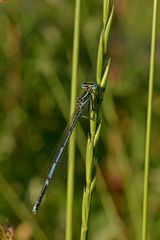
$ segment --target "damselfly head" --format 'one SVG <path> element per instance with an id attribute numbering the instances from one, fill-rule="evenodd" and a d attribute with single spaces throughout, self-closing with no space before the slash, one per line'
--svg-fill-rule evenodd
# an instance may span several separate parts
<path id="1" fill-rule="evenodd" d="M 99 85 L 95 82 L 84 82 L 81 84 L 81 88 L 86 89 L 91 88 L 89 89 L 95 90 L 98 86 Z"/>

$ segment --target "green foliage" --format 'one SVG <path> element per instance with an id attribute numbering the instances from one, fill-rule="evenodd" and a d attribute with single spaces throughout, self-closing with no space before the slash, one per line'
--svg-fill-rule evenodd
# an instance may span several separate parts
<path id="1" fill-rule="evenodd" d="M 94 111 L 91 105 L 90 110 L 90 118 L 91 116 L 90 125 L 90 132 L 88 136 L 87 146 L 86 153 L 86 182 L 84 188 L 82 203 L 82 217 L 81 236 L 81 240 L 86 240 L 88 235 L 89 221 L 89 216 L 91 203 L 92 193 L 95 186 L 96 179 L 97 163 L 97 159 L 96 152 L 97 146 L 100 136 L 100 132 L 102 119 L 101 112 L 101 104 L 103 100 L 103 97 L 107 80 L 110 61 L 106 64 L 104 60 L 107 54 L 107 48 L 109 35 L 109 31 L 111 27 L 112 20 L 113 14 L 113 6 L 110 14 L 109 11 L 110 1 L 104 1 L 103 10 L 103 27 L 100 36 L 97 61 L 97 78 L 98 90 L 96 94 L 99 101 L 95 110 Z M 104 71 L 103 73 L 103 69 L 105 69 Z M 96 96 L 95 99 L 96 101 Z"/>
<path id="2" fill-rule="evenodd" d="M 31 215 L 31 210 L 35 199 L 40 188 L 40 176 L 53 149 L 62 133 L 69 116 L 70 87 L 73 39 L 74 1 L 62 1 L 47 0 L 45 1 L 6 1 L 0 4 L 0 123 L 0 171 L 1 175 L 0 188 L 0 222 L 4 223 L 6 219 L 13 225 L 15 234 L 19 240 L 26 234 L 26 239 L 64 239 L 65 229 L 66 195 L 66 188 L 64 179 L 61 185 L 52 184 L 48 192 L 40 212 L 34 219 Z M 97 173 L 96 190 L 93 194 L 90 215 L 90 228 L 87 239 L 97 240 L 126 239 L 141 239 L 143 180 L 143 172 L 145 137 L 149 62 L 152 13 L 152 2 L 137 1 L 115 1 L 113 21 L 109 39 L 108 54 L 111 58 L 107 89 L 103 102 L 103 118 L 97 152 L 99 168 Z M 99 37 L 102 26 L 102 1 L 83 1 L 81 20 L 78 85 L 83 81 L 96 80 L 96 62 Z M 158 65 L 160 61 L 159 48 L 156 48 L 155 83 L 153 96 L 150 175 L 149 190 L 149 217 L 150 221 L 149 228 L 151 239 L 156 240 L 160 238 L 159 193 L 160 174 L 159 169 L 160 145 L 159 124 L 160 112 L 159 103 L 160 99 L 159 94 L 160 85 L 158 77 L 160 73 Z M 85 175 L 85 168 L 82 160 L 85 154 L 86 138 L 88 131 L 88 123 L 87 119 L 82 119 L 77 129 L 76 141 L 77 145 L 75 169 L 75 190 L 73 224 L 73 239 L 80 235 L 81 217 L 81 204 Z M 103 21 L 109 17 L 104 15 Z M 157 40 L 160 36 L 158 30 Z"/>

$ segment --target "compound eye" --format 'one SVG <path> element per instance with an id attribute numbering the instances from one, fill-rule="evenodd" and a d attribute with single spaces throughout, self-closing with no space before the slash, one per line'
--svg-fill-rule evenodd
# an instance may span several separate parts
<path id="1" fill-rule="evenodd" d="M 98 86 L 99 85 L 95 82 L 93 85 L 93 89 L 96 89 Z"/>
<path id="2" fill-rule="evenodd" d="M 85 82 L 84 82 L 81 84 L 81 88 L 84 89 L 89 85 Z"/>

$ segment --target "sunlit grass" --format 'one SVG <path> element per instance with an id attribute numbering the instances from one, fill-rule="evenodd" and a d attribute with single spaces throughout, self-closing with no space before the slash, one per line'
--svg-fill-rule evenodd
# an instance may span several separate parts
<path id="1" fill-rule="evenodd" d="M 8 2 L 1 8 L 0 45 L 1 80 L 0 99 L 1 106 L 0 169 L 1 174 L 0 189 L 0 220 L 3 224 L 6 218 L 12 223 L 16 232 L 26 220 L 33 229 L 32 235 L 34 239 L 57 238 L 64 239 L 66 228 L 65 223 L 65 190 L 60 187 L 58 191 L 63 191 L 61 195 L 57 194 L 53 183 L 46 197 L 41 210 L 35 219 L 31 214 L 34 189 L 39 186 L 33 186 L 34 178 L 39 179 L 41 171 L 50 152 L 63 132 L 62 128 L 68 121 L 69 117 L 70 95 L 69 91 L 72 54 L 72 42 L 74 2 L 60 1 L 19 2 L 13 9 L 13 2 Z M 148 64 L 148 47 L 150 43 L 149 34 L 150 26 L 151 2 L 147 4 L 138 1 L 121 3 L 116 0 L 108 55 L 112 56 L 110 64 L 109 79 L 102 105 L 103 115 L 101 125 L 92 121 L 90 131 L 87 120 L 82 120 L 78 123 L 76 141 L 77 145 L 76 164 L 76 195 L 70 212 L 71 220 L 73 208 L 74 221 L 67 227 L 74 239 L 80 234 L 81 222 L 81 202 L 84 180 L 84 167 L 81 159 L 85 159 L 86 137 L 89 131 L 93 134 L 96 128 L 96 138 L 100 145 L 97 149 L 98 161 L 96 183 L 96 190 L 93 195 L 93 188 L 88 188 L 91 192 L 92 204 L 90 208 L 89 195 L 85 198 L 88 202 L 87 211 L 89 216 L 89 225 L 87 217 L 84 222 L 89 230 L 89 239 L 99 239 L 103 238 L 124 240 L 141 239 L 142 201 L 143 187 L 142 183 L 144 142 L 145 137 L 146 103 Z M 101 68 L 103 64 L 102 58 L 97 65 L 99 68 L 96 73 L 96 59 L 102 11 L 102 1 L 82 2 L 79 68 L 78 77 L 80 81 L 93 81 L 97 78 L 101 83 L 103 72 Z M 160 219 L 158 214 L 159 204 L 159 149 L 158 121 L 160 112 L 159 107 L 159 82 L 157 78 L 154 94 L 153 110 L 152 147 L 150 156 L 151 162 L 149 190 L 150 194 L 150 200 L 148 204 L 148 188 L 147 187 L 144 208 L 145 213 L 143 234 L 145 235 L 148 229 L 148 223 L 152 239 L 159 239 L 159 233 Z M 87 156 L 87 168 L 86 177 L 88 185 L 94 187 L 95 181 L 92 176 L 92 169 L 96 167 L 92 162 L 92 145 L 95 150 L 95 145 L 88 141 Z M 36 142 L 32 140 L 34 135 L 39 136 L 43 145 L 35 151 L 34 146 Z M 106 18 L 111 21 L 112 17 L 107 15 L 108 4 L 105 0 L 103 24 Z M 108 35 L 106 30 L 106 44 L 100 46 L 99 54 L 106 49 L 108 42 Z M 142 16 L 140 9 L 143 4 L 145 9 Z M 151 218 L 148 217 L 148 205 L 151 206 L 150 210 Z M 159 67 L 155 68 L 159 75 Z M 73 100 L 73 110 L 76 99 Z M 147 178 L 145 188 L 148 183 L 148 173 Z M 159 53 L 156 57 L 159 61 Z M 18 77 L 19 81 L 13 81 Z M 120 190 L 115 187 L 120 186 Z M 74 84 L 71 85 L 74 90 Z"/>
<path id="2" fill-rule="evenodd" d="M 150 167 L 149 166 L 150 158 L 150 154 L 151 134 L 151 128 L 152 112 L 152 108 L 153 88 L 154 75 L 155 57 L 155 51 L 156 37 L 156 33 L 157 13 L 157 9 L 158 3 L 157 5 L 157 0 L 154 0 L 153 3 L 153 16 L 152 25 L 151 44 L 151 49 L 150 64 L 149 79 L 148 98 L 148 107 L 147 120 L 146 137 L 145 156 L 145 163 L 144 182 L 144 186 L 143 205 L 143 215 L 142 234 L 142 240 L 147 240 L 148 238 L 148 221 L 149 223 L 148 216 L 148 205 L 149 185 L 149 171 Z"/>
<path id="3" fill-rule="evenodd" d="M 93 111 L 92 106 L 90 109 L 90 114 L 91 118 L 90 123 L 90 131 L 87 143 L 86 154 L 86 181 L 83 194 L 82 205 L 82 215 L 81 236 L 81 240 L 87 239 L 89 218 L 90 209 L 92 194 L 93 190 L 95 186 L 96 178 L 97 159 L 96 154 L 96 149 L 100 134 L 101 126 L 101 103 L 96 106 L 96 111 Z M 105 90 L 108 73 L 110 62 L 109 60 L 106 66 L 104 66 L 104 60 L 106 57 L 108 38 L 112 20 L 113 12 L 113 7 L 110 13 L 110 1 L 104 1 L 103 10 L 103 26 L 102 31 L 100 37 L 98 52 L 97 65 L 97 75 L 96 79 L 99 87 L 97 95 L 101 102 L 103 99 L 103 95 Z M 106 70 L 103 72 L 103 68 Z"/>
<path id="4" fill-rule="evenodd" d="M 66 240 L 70 240 L 72 239 L 72 235 L 73 217 L 73 212 L 74 192 L 74 179 L 75 159 L 75 151 L 76 135 L 74 131 L 73 133 L 70 140 L 69 147 L 69 156 L 68 167 L 67 196 L 67 206 L 66 227 Z M 75 12 L 74 27 L 73 48 L 72 69 L 71 90 L 71 99 L 70 116 L 73 112 L 76 104 L 77 91 L 78 75 L 78 69 L 79 49 L 79 44 L 80 24 L 81 0 L 76 0 L 75 5 Z"/>

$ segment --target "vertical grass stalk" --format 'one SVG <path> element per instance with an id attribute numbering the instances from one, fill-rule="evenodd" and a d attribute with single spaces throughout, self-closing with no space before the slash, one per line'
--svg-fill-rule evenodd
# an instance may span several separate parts
<path id="1" fill-rule="evenodd" d="M 83 240 L 87 239 L 88 227 L 88 223 L 89 217 L 90 207 L 92 192 L 94 188 L 96 179 L 96 171 L 97 161 L 95 153 L 98 140 L 99 140 L 100 131 L 101 127 L 101 104 L 102 103 L 98 104 L 95 111 L 92 111 L 92 107 L 91 106 L 90 114 L 91 118 L 90 123 L 90 133 L 88 137 L 86 153 L 86 183 L 84 189 L 82 203 L 82 215 L 81 236 L 81 240 Z M 99 86 L 98 92 L 97 93 L 102 102 L 107 79 L 110 62 L 109 60 L 105 67 L 104 61 L 106 57 L 108 40 L 113 14 L 113 6 L 111 12 L 110 11 L 110 1 L 108 0 L 104 0 L 103 9 L 103 26 L 100 37 L 98 53 L 97 62 L 97 72 L 96 79 Z"/>
<path id="2" fill-rule="evenodd" d="M 145 156 L 145 165 L 144 180 L 144 184 L 143 203 L 143 214 L 142 233 L 142 240 L 147 240 L 147 236 L 148 216 L 148 191 L 149 171 L 149 160 L 150 148 L 151 128 L 152 107 L 153 84 L 154 76 L 154 70 L 155 56 L 155 52 L 156 32 L 157 12 L 157 0 L 154 0 L 153 5 L 153 14 L 152 27 L 151 46 L 150 66 L 149 77 L 149 81 L 148 100 L 148 105 L 147 120 L 146 137 Z"/>
<path id="3" fill-rule="evenodd" d="M 74 175 L 75 155 L 75 133 L 74 131 L 70 140 L 69 147 L 69 152 L 68 171 L 67 192 L 67 204 L 66 225 L 66 240 L 71 240 L 72 238 L 72 225 L 73 205 L 74 185 Z M 73 48 L 72 69 L 71 90 L 71 102 L 70 113 L 71 115 L 75 107 L 77 92 L 77 79 L 78 67 L 79 47 L 79 42 L 80 22 L 80 12 L 81 0 L 76 0 L 75 5 L 75 12 L 74 27 Z"/>

